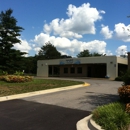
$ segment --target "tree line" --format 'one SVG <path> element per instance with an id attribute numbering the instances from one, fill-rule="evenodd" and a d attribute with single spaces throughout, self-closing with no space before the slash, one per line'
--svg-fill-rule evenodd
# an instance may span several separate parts
<path id="1" fill-rule="evenodd" d="M 9 73 L 13 73 L 16 71 L 23 71 L 23 69 L 25 73 L 29 73 L 36 74 L 37 68 L 37 61 L 40 60 L 50 59 L 67 58 L 72 58 L 72 56 L 68 55 L 63 55 L 58 51 L 54 45 L 49 42 L 45 43 L 45 45 L 43 45 L 38 53 L 33 56 L 25 57 L 26 52 L 22 52 L 19 50 L 14 49 L 14 44 L 18 43 L 20 44 L 21 42 L 18 37 L 20 36 L 20 32 L 21 32 L 25 29 L 22 27 L 17 25 L 17 21 L 16 18 L 12 16 L 13 10 L 11 9 L 9 9 L 4 12 L 5 11 L 1 11 L 0 16 L 0 72 L 5 71 Z M 90 53 L 89 50 L 85 49 L 78 54 L 77 57 L 84 57 L 97 56 L 101 56 L 101 54 L 94 52 L 95 53 Z"/>

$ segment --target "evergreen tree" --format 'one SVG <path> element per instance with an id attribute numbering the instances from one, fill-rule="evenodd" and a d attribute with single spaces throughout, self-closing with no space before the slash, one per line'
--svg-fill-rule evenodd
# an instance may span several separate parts
<path id="1" fill-rule="evenodd" d="M 7 72 L 13 71 L 21 68 L 18 67 L 21 67 L 21 62 L 20 62 L 22 58 L 22 55 L 26 54 L 22 52 L 21 52 L 18 50 L 13 49 L 14 45 L 14 44 L 22 42 L 17 38 L 20 36 L 20 32 L 24 29 L 22 27 L 18 26 L 17 25 L 17 20 L 12 16 L 13 10 L 11 9 L 6 10 L 5 12 L 1 11 L 0 16 L 0 69 L 4 71 L 9 71 Z"/>
<path id="2" fill-rule="evenodd" d="M 51 42 L 46 42 L 48 43 L 45 43 L 45 45 L 41 47 L 41 49 L 38 54 L 39 58 L 42 59 L 57 59 L 61 57 L 61 53 L 57 51 L 56 47 L 53 47 L 55 46 L 50 43 Z"/>

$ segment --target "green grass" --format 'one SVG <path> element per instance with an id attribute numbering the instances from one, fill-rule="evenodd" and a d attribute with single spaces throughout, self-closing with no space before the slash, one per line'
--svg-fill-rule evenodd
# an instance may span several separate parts
<path id="1" fill-rule="evenodd" d="M 92 112 L 93 114 L 93 118 L 97 124 L 99 124 L 103 129 L 108 130 L 128 130 L 128 128 L 127 128 L 130 123 L 130 114 L 126 113 L 125 110 L 125 105 L 119 102 L 114 102 L 116 103 L 111 103 L 107 105 L 101 106 L 96 109 Z"/>
<path id="2" fill-rule="evenodd" d="M 30 82 L 20 83 L 9 83 L 2 81 L 0 81 L 0 97 L 10 95 L 23 93 L 36 91 L 49 89 L 62 87 L 74 85 L 81 84 L 83 84 L 83 82 L 76 81 L 62 80 L 45 79 L 34 79 L 34 80 Z"/>

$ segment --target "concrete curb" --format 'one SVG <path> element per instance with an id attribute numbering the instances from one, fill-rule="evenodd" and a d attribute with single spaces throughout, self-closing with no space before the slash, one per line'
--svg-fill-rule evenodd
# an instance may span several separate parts
<path id="1" fill-rule="evenodd" d="M 95 123 L 95 122 L 92 118 L 92 114 L 84 118 L 77 122 L 76 126 L 77 130 L 103 130 L 105 129 L 101 129 L 101 127 Z"/>
<path id="2" fill-rule="evenodd" d="M 22 98 L 33 96 L 44 94 L 52 93 L 56 92 L 69 90 L 78 88 L 86 86 L 89 86 L 90 84 L 85 83 L 83 84 L 70 86 L 58 88 L 51 89 L 38 91 L 31 92 L 19 94 L 6 96 L 2 97 L 0 97 L 0 102 L 10 100 Z"/>
<path id="3" fill-rule="evenodd" d="M 92 115 L 90 115 L 86 117 L 77 122 L 76 126 L 77 130 L 90 130 L 88 127 L 88 121 L 91 119 Z"/>

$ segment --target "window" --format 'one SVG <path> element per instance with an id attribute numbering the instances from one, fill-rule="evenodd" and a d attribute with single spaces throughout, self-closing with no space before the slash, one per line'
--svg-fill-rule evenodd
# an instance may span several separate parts
<path id="1" fill-rule="evenodd" d="M 64 73 L 68 73 L 68 68 L 64 68 Z"/>
<path id="2" fill-rule="evenodd" d="M 70 68 L 70 73 L 75 73 L 75 68 L 73 67 Z"/>
<path id="3" fill-rule="evenodd" d="M 77 73 L 80 74 L 82 73 L 82 67 L 78 67 L 77 69 Z"/>
<path id="4" fill-rule="evenodd" d="M 53 69 L 53 74 L 55 75 L 59 75 L 60 71 L 60 68 L 58 66 L 54 66 Z"/>

